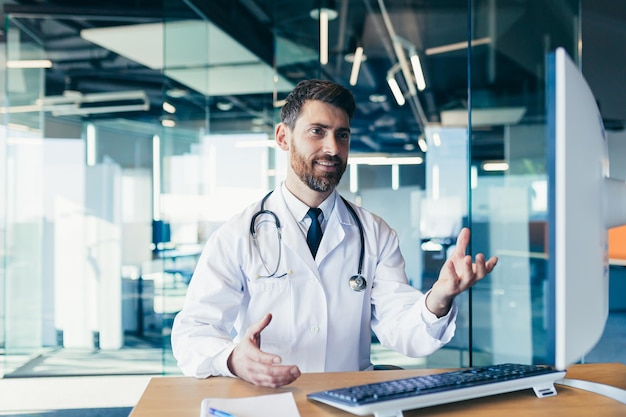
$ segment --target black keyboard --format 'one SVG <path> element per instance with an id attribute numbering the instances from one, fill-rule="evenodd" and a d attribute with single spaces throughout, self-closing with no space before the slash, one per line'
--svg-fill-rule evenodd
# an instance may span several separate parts
<path id="1" fill-rule="evenodd" d="M 509 363 L 489 366 L 468 368 L 460 370 L 347 387 L 307 394 L 309 399 L 325 403 L 358 415 L 374 414 L 375 415 L 402 415 L 402 410 L 412 409 L 482 397 L 525 389 L 533 388 L 538 397 L 557 395 L 553 383 L 565 377 L 565 371 L 560 371 L 550 366 L 513 364 Z"/>

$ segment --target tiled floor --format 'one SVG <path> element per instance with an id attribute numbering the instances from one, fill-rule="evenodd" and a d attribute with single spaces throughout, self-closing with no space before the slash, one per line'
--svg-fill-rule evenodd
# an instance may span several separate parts
<path id="1" fill-rule="evenodd" d="M 74 409 L 48 410 L 26 411 L 17 413 L 13 412 L 0 412 L 0 416 L 5 417 L 128 417 L 133 407 L 109 407 L 107 408 L 98 408 L 84 409 L 86 408 Z"/>
<path id="2" fill-rule="evenodd" d="M 56 377 L 34 378 L 16 378 L 0 379 L 0 415 L 4 416 L 87 417 L 124 417 L 128 415 L 141 396 L 151 377 L 147 376 L 94 376 L 92 377 Z"/>
<path id="3" fill-rule="evenodd" d="M 622 312 L 614 312 L 610 313 L 608 318 L 603 336 L 593 350 L 584 358 L 584 362 L 590 363 L 607 362 L 616 362 L 626 364 L 626 311 Z"/>

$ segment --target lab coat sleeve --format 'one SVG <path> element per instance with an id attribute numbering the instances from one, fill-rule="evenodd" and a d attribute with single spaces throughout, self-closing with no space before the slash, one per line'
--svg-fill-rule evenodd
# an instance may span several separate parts
<path id="1" fill-rule="evenodd" d="M 372 289 L 372 328 L 383 346 L 397 351 L 407 356 L 414 357 L 421 357 L 431 354 L 449 342 L 454 335 L 456 327 L 455 323 L 458 309 L 455 302 L 447 315 L 438 318 L 428 310 L 425 303 L 426 295 L 409 284 L 406 276 L 404 258 L 400 251 L 396 232 L 380 219 L 377 231 L 378 235 L 376 253 L 378 254 L 375 269 L 375 277 Z"/>
<path id="2" fill-rule="evenodd" d="M 439 318 L 426 307 L 425 301 L 430 290 L 420 299 L 420 310 L 423 321 L 426 325 L 426 329 L 431 337 L 442 342 L 443 344 L 447 344 L 452 338 L 454 334 L 456 319 L 458 312 L 458 308 L 456 302 L 453 302 L 451 309 L 446 315 Z"/>
<path id="3" fill-rule="evenodd" d="M 239 265 L 237 245 L 244 245 L 245 239 L 226 238 L 233 233 L 242 233 L 231 225 L 215 231 L 205 245 L 189 285 L 182 310 L 176 315 L 172 329 L 171 339 L 173 354 L 183 374 L 200 378 L 216 375 L 233 376 L 227 366 L 227 359 L 235 346 L 234 337 L 234 325 L 244 301 L 244 281 Z"/>

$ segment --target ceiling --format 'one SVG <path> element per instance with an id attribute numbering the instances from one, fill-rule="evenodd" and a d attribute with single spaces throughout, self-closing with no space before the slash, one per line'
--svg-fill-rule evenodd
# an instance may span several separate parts
<path id="1" fill-rule="evenodd" d="M 467 0 L 336 0 L 337 18 L 329 22 L 329 63 L 321 66 L 318 57 L 318 23 L 308 13 L 315 1 L 261 0 L 162 1 L 150 0 L 101 1 L 95 6 L 84 6 L 84 1 L 67 0 L 41 1 L 3 1 L 4 14 L 12 17 L 11 24 L 41 41 L 53 67 L 45 71 L 46 96 L 138 91 L 145 95 L 145 106 L 127 112 L 116 97 L 105 101 L 106 106 L 118 106 L 114 112 L 94 111 L 102 101 L 71 117 L 99 119 L 117 117 L 154 123 L 164 118 L 175 118 L 179 126 L 207 126 L 217 133 L 257 130 L 272 131 L 276 105 L 297 82 L 305 78 L 327 78 L 348 85 L 352 64 L 348 60 L 357 46 L 363 46 L 367 60 L 362 63 L 357 84 L 351 88 L 357 98 L 358 110 L 353 125 L 353 148 L 358 151 L 399 153 L 420 151 L 414 146 L 427 125 L 465 123 L 468 91 L 467 48 L 442 53 L 435 48 L 463 42 L 467 36 Z M 474 138 L 475 158 L 498 159 L 502 157 L 502 125 L 519 121 L 534 123 L 543 120 L 542 87 L 544 55 L 538 45 L 572 44 L 571 38 L 563 39 L 561 33 L 572 30 L 573 0 L 475 2 L 477 13 L 473 16 L 474 38 L 489 40 L 472 48 L 472 103 L 477 131 Z M 606 68 L 624 62 L 626 6 L 606 0 L 583 3 L 583 37 L 586 23 L 592 29 L 583 51 L 589 50 L 589 82 L 595 90 L 604 94 L 601 107 L 609 128 L 622 129 L 626 114 L 621 98 L 626 96 L 618 71 L 614 74 L 616 86 L 608 85 Z M 398 107 L 385 80 L 389 70 L 402 60 L 391 39 L 400 39 L 407 58 L 411 46 L 420 52 L 428 88 L 406 96 L 407 104 Z M 161 105 L 165 99 L 177 107 L 175 115 L 166 115 Z M 615 44 L 613 57 L 596 51 L 605 49 L 607 41 Z M 410 87 L 397 72 L 397 78 L 405 92 Z M 608 33 L 596 37 L 599 28 Z M 587 66 L 583 52 L 583 71 Z M 273 82 L 274 66 L 278 76 Z"/>

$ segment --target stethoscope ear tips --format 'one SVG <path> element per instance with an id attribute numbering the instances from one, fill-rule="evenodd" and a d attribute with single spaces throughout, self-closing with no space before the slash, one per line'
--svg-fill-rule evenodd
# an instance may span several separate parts
<path id="1" fill-rule="evenodd" d="M 366 288 L 367 284 L 366 279 L 361 275 L 355 275 L 350 278 L 349 283 L 351 289 L 358 292 L 362 291 Z"/>

